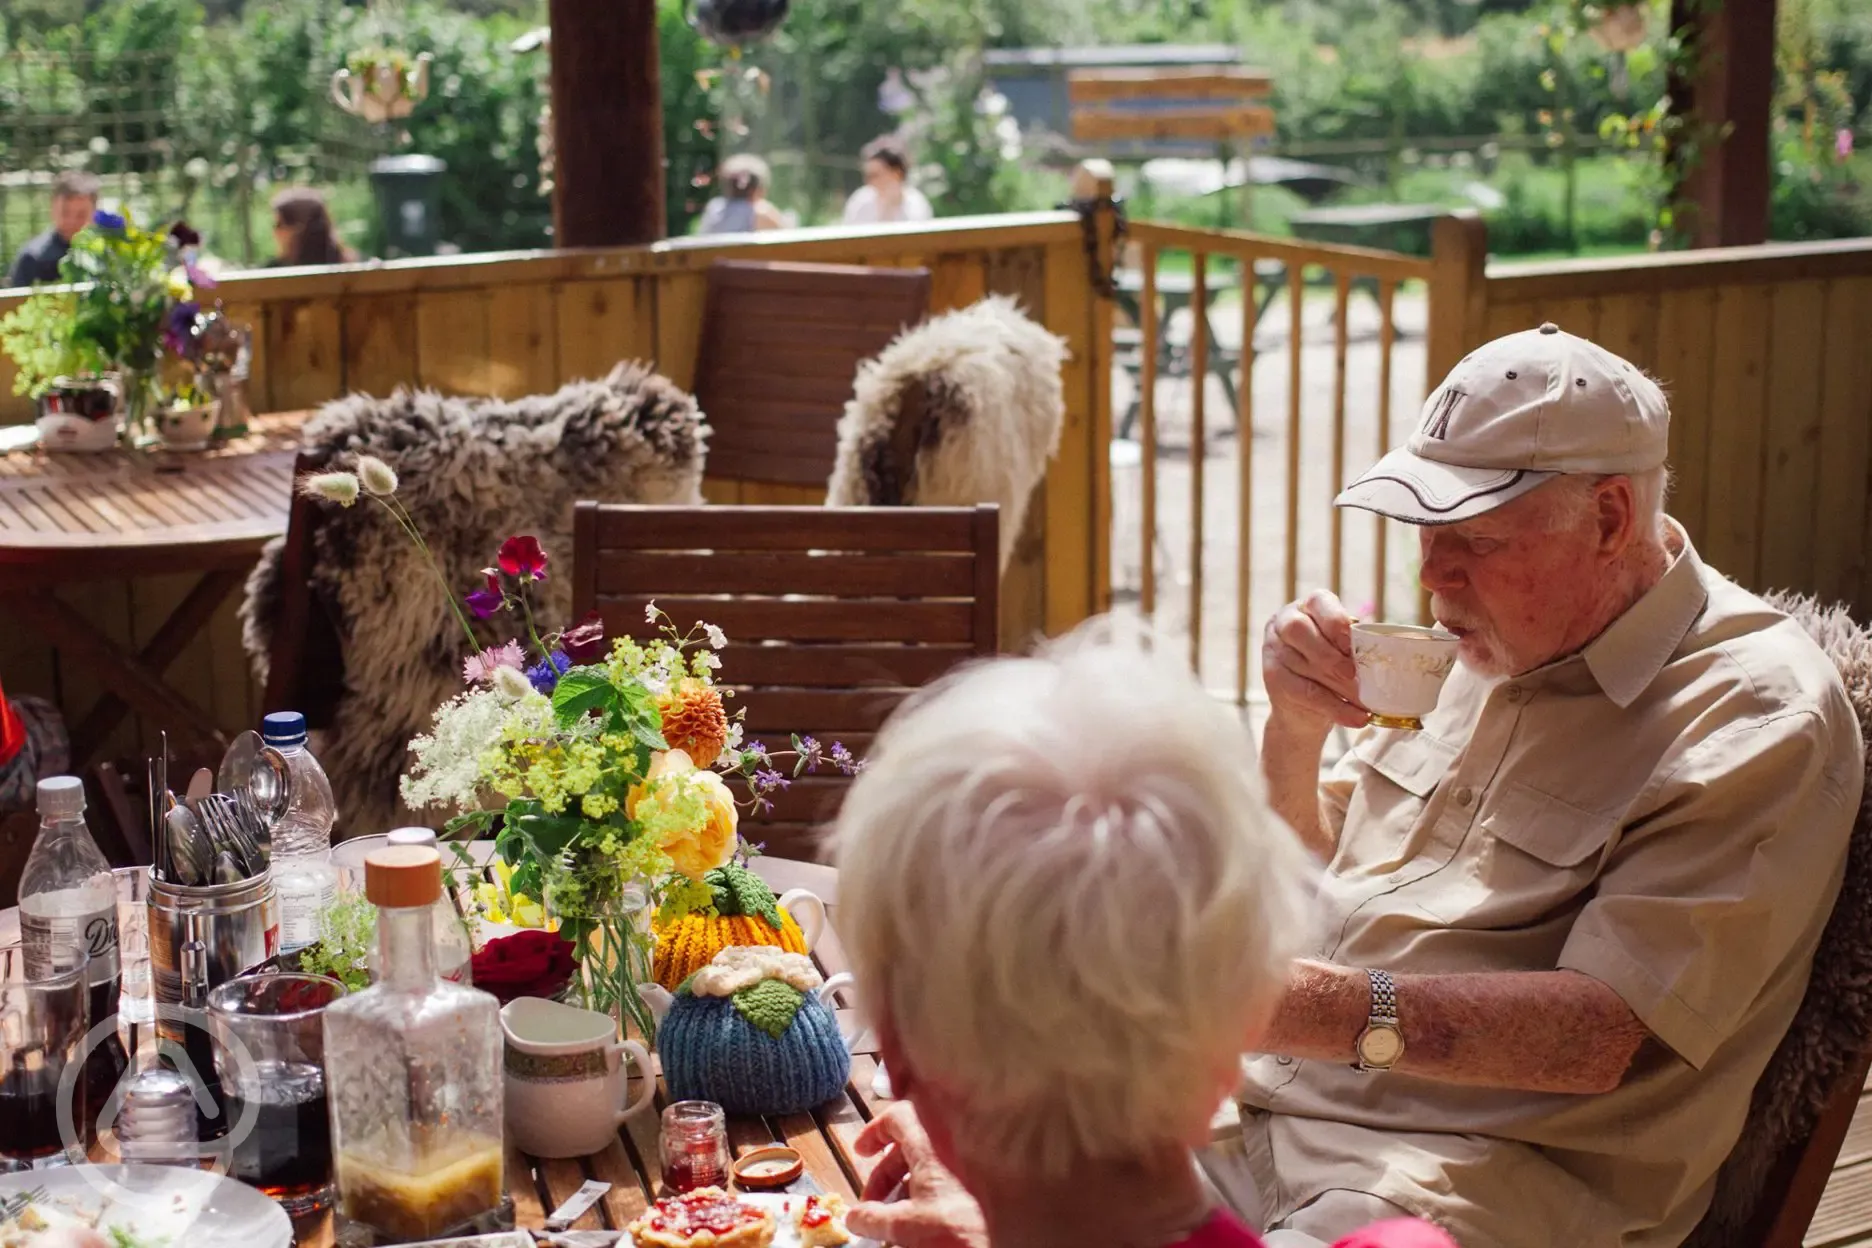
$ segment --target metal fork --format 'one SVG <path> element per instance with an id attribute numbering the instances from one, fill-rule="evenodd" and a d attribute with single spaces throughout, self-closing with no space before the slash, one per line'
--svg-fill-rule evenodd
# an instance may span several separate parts
<path id="1" fill-rule="evenodd" d="M 10 1221 L 19 1217 L 29 1206 L 46 1198 L 47 1189 L 42 1186 L 0 1200 L 0 1222 Z"/>

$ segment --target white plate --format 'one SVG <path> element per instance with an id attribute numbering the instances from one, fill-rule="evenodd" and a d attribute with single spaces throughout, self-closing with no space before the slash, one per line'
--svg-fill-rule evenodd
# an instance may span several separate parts
<path id="1" fill-rule="evenodd" d="M 292 1248 L 292 1221 L 274 1200 L 240 1182 L 201 1171 L 159 1166 L 84 1165 L 0 1176 L 0 1198 L 43 1187 L 47 1195 L 35 1205 L 52 1225 L 95 1224 L 100 1231 L 121 1227 L 148 1243 L 191 1248 Z"/>
<path id="2" fill-rule="evenodd" d="M 805 1194 L 735 1192 L 736 1199 L 750 1205 L 770 1210 L 775 1216 L 778 1229 L 771 1248 L 798 1248 L 800 1242 L 792 1215 L 806 1199 Z M 878 1248 L 874 1240 L 854 1238 L 848 1248 Z M 620 1243 L 619 1248 L 631 1248 L 635 1238 L 627 1235 Z"/>

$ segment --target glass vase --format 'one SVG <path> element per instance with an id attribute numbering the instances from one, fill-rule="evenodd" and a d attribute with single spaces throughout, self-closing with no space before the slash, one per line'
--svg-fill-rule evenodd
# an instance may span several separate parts
<path id="1" fill-rule="evenodd" d="M 613 1016 L 627 1035 L 633 1028 L 647 1046 L 655 1045 L 656 1019 L 639 986 L 652 983 L 655 936 L 652 924 L 654 908 L 647 887 L 635 880 L 620 880 L 595 895 L 591 888 L 569 888 L 549 878 L 544 889 L 547 913 L 559 921 L 561 934 L 573 943 L 577 964 L 572 986 L 584 1006 Z"/>
<path id="2" fill-rule="evenodd" d="M 154 378 L 149 371 L 125 368 L 119 372 L 120 406 L 124 436 L 133 445 L 153 437 L 156 433 L 152 418 L 154 394 Z"/>

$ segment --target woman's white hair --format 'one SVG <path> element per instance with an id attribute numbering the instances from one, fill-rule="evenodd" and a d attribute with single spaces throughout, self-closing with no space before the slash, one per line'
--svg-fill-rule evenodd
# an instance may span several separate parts
<path id="1" fill-rule="evenodd" d="M 905 706 L 888 722 L 844 804 L 833 836 L 840 875 L 840 929 L 868 1009 L 894 1036 L 919 1079 L 941 1089 L 960 1121 L 950 1124 L 963 1155 L 1017 1174 L 1065 1174 L 1077 1160 L 1132 1157 L 1159 1145 L 1200 1140 L 1250 1027 L 1274 1009 L 1307 931 L 1307 904 L 1318 868 L 1264 799 L 1251 738 L 1237 715 L 1206 693 L 1179 660 L 1097 620 L 1035 657 L 999 659 L 955 673 Z"/>

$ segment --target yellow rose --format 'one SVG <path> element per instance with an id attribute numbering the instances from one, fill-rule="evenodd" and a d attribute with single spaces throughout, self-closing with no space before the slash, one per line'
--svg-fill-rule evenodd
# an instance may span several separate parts
<path id="1" fill-rule="evenodd" d="M 627 800 L 627 817 L 650 819 L 699 797 L 707 816 L 696 826 L 658 829 L 659 844 L 682 873 L 698 880 L 707 872 L 730 861 L 737 845 L 738 813 L 730 790 L 718 774 L 698 768 L 683 750 L 671 750 L 655 756 L 643 782 L 633 788 Z"/>

